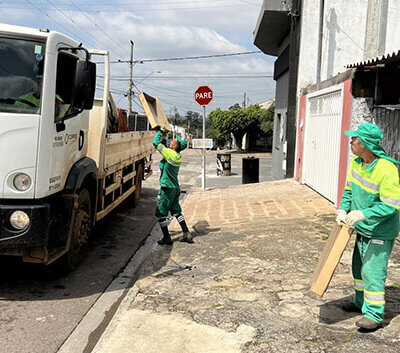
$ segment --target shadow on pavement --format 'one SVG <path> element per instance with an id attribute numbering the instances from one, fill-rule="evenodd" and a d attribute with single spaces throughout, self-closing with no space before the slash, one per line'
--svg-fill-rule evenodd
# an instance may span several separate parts
<path id="1" fill-rule="evenodd" d="M 220 228 L 210 228 L 210 226 L 208 222 L 206 221 L 198 221 L 192 226 L 195 232 L 194 236 L 203 236 L 207 235 L 212 232 L 216 232 L 220 230 Z"/>
<path id="2" fill-rule="evenodd" d="M 344 311 L 341 306 L 347 302 L 351 302 L 353 300 L 353 296 L 347 296 L 347 297 L 337 300 L 330 301 L 325 303 L 320 306 L 319 322 L 325 324 L 335 324 L 353 317 L 361 315 L 358 313 L 353 313 Z"/>
<path id="3" fill-rule="evenodd" d="M 19 257 L 0 257 L 0 299 L 4 302 L 10 301 L 14 302 L 23 301 L 52 301 L 86 297 L 96 294 L 101 294 L 104 290 L 127 263 L 149 233 L 156 221 L 153 215 L 157 191 L 144 187 L 140 204 L 135 208 L 128 202 L 123 204 L 115 210 L 105 219 L 97 224 L 93 231 L 88 247 L 87 255 L 79 267 L 73 271 L 66 271 L 56 262 L 50 265 L 23 263 Z"/>
<path id="4" fill-rule="evenodd" d="M 339 300 L 335 300 L 327 302 L 320 306 L 319 322 L 325 324 L 335 324 L 353 317 L 362 315 L 359 313 L 351 313 L 344 311 L 341 307 L 344 303 L 349 302 L 353 300 L 353 296 L 349 296 Z M 400 287 L 390 286 L 386 287 L 385 294 L 386 303 L 384 321 L 385 326 L 389 324 L 393 319 L 400 315 Z"/>
<path id="5" fill-rule="evenodd" d="M 385 290 L 385 298 L 386 304 L 385 311 L 384 324 L 387 325 L 395 318 L 400 315 L 400 288 L 395 286 L 388 286 Z"/>

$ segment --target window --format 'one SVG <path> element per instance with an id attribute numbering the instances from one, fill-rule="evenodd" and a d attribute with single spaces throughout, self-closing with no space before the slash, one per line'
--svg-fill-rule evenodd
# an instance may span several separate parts
<path id="1" fill-rule="evenodd" d="M 59 122 L 66 118 L 75 116 L 79 110 L 75 108 L 71 107 L 72 91 L 74 89 L 73 85 L 73 81 L 75 77 L 76 65 L 77 61 L 79 58 L 75 55 L 71 53 L 65 52 L 61 52 L 58 54 L 57 67 L 56 85 L 55 100 L 55 122 Z"/>
<path id="2" fill-rule="evenodd" d="M 274 137 L 275 145 L 275 149 L 279 150 L 280 148 L 282 132 L 281 130 L 282 126 L 282 120 L 281 115 L 282 114 L 278 113 L 277 114 L 276 124 L 274 124 L 275 134 L 275 139 Z"/>
<path id="3" fill-rule="evenodd" d="M 30 40 L 0 37 L 0 112 L 4 112 L 24 114 L 40 114 L 43 75 L 45 46 L 44 42 L 32 41 Z"/>

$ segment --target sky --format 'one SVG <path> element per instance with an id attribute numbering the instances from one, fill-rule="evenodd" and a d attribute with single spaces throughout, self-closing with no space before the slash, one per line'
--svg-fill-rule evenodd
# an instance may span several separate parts
<path id="1" fill-rule="evenodd" d="M 47 28 L 66 34 L 89 48 L 110 50 L 111 61 L 129 60 L 131 39 L 134 43 L 134 60 L 185 57 L 251 52 L 259 50 L 253 43 L 253 34 L 263 0 L 106 0 L 0 0 L 0 22 L 37 28 Z M 208 112 L 216 108 L 227 109 L 236 103 L 242 104 L 246 93 L 246 105 L 261 103 L 275 96 L 275 83 L 272 78 L 274 58 L 261 53 L 232 56 L 207 59 L 145 62 L 134 64 L 133 78 L 136 92 L 143 91 L 153 96 L 159 97 L 166 113 L 171 114 L 176 111 L 183 115 L 189 110 L 201 112 L 202 108 L 193 100 L 194 92 L 198 86 L 207 85 L 213 90 L 214 98 L 207 108 Z M 126 108 L 129 71 L 129 65 L 125 63 L 111 64 L 111 88 L 118 107 Z M 132 110 L 143 111 L 136 96 L 132 106 Z"/>

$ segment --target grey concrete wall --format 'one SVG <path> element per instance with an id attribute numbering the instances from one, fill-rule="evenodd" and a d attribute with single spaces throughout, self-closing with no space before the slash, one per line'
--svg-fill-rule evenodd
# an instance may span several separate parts
<path id="1" fill-rule="evenodd" d="M 374 111 L 374 115 L 373 122 L 378 125 L 381 129 L 383 133 L 384 138 L 382 142 L 382 145 L 388 155 L 397 160 L 400 160 L 400 110 L 390 110 L 382 108 L 375 108 Z"/>
<path id="2" fill-rule="evenodd" d="M 352 107 L 350 127 L 351 130 L 356 130 L 359 124 L 368 122 L 376 124 L 381 128 L 384 137 L 382 142 L 382 146 L 389 155 L 396 160 L 400 160 L 400 110 L 391 110 L 383 108 L 373 108 L 372 102 L 372 98 L 353 98 L 352 103 Z M 351 150 L 349 150 L 349 162 L 353 156 Z"/>

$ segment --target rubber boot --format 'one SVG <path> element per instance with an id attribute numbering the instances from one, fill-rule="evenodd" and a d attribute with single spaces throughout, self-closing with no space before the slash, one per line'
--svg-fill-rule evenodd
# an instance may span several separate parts
<path id="1" fill-rule="evenodd" d="M 193 236 L 193 234 L 192 233 L 188 231 L 189 232 L 185 232 L 184 231 L 183 236 L 180 241 L 182 242 L 186 242 L 192 244 L 194 243 Z"/>
<path id="2" fill-rule="evenodd" d="M 164 217 L 163 219 L 159 219 L 159 224 L 163 234 L 163 238 L 160 240 L 158 242 L 159 245 L 172 245 L 173 243 L 168 230 L 168 223 L 166 219 Z"/>

